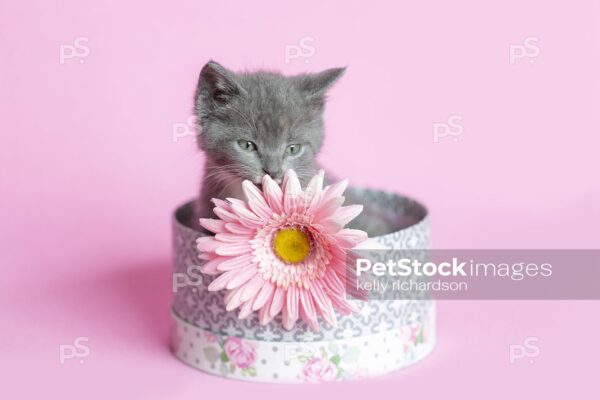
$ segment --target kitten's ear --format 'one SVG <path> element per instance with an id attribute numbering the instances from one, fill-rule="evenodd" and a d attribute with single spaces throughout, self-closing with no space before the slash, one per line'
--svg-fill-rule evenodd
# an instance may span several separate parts
<path id="1" fill-rule="evenodd" d="M 324 102 L 325 93 L 344 73 L 347 67 L 337 68 L 328 69 L 319 73 L 300 75 L 296 77 L 297 83 L 297 87 L 303 92 L 304 92 L 309 99 L 313 99 L 320 103 Z"/>
<path id="2" fill-rule="evenodd" d="M 228 103 L 235 96 L 239 95 L 243 89 L 239 85 L 236 81 L 235 74 L 222 66 L 218 63 L 211 60 L 203 67 L 200 73 L 195 99 L 196 103 L 196 108 L 199 115 L 203 114 Z"/>

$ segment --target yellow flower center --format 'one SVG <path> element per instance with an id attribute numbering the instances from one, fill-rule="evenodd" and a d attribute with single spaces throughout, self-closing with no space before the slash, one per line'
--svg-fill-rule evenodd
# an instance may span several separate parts
<path id="1" fill-rule="evenodd" d="M 275 252 L 280 259 L 289 264 L 293 264 L 301 262 L 307 258 L 311 251 L 310 240 L 307 234 L 298 228 L 286 228 L 278 231 L 275 235 L 273 241 L 273 247 Z"/>

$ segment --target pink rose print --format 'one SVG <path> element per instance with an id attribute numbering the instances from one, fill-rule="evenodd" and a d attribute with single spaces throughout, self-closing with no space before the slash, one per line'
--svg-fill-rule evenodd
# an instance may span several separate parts
<path id="1" fill-rule="evenodd" d="M 416 341 L 421 329 L 421 325 L 418 323 L 414 323 L 410 325 L 410 339 L 412 342 L 416 342 Z"/>
<path id="2" fill-rule="evenodd" d="M 422 328 L 422 326 L 419 322 L 415 322 L 410 325 L 401 327 L 399 333 L 404 342 L 404 352 L 406 352 L 411 348 L 418 345 L 425 340 L 424 335 Z"/>
<path id="3" fill-rule="evenodd" d="M 313 357 L 307 362 L 303 368 L 302 373 L 302 378 L 307 382 L 320 382 L 335 381 L 337 374 L 337 369 L 336 365 L 329 360 L 317 357 Z"/>
<path id="4" fill-rule="evenodd" d="M 256 357 L 256 353 L 254 347 L 246 343 L 242 339 L 235 337 L 228 337 L 224 344 L 224 349 L 227 356 L 232 363 L 236 366 L 240 368 L 245 369 L 251 366 L 255 361 Z"/>
<path id="5" fill-rule="evenodd" d="M 421 325 L 418 323 L 412 323 L 411 325 L 407 325 L 403 326 L 400 327 L 399 332 L 400 337 L 404 339 L 404 341 L 413 343 L 417 341 L 416 340 L 419 334 L 421 329 Z"/>

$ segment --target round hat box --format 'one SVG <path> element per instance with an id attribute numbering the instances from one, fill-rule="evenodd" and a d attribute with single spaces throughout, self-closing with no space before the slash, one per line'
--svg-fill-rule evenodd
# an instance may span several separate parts
<path id="1" fill-rule="evenodd" d="M 226 311 L 222 291 L 210 292 L 206 289 L 214 277 L 200 274 L 196 267 L 201 264 L 196 247 L 196 239 L 207 234 L 193 229 L 193 203 L 189 202 L 176 209 L 173 219 L 173 280 L 174 300 L 172 308 L 173 324 L 171 338 L 171 350 L 181 361 L 199 370 L 228 378 L 264 382 L 287 383 L 341 381 L 383 375 L 418 362 L 432 351 L 435 341 L 435 303 L 431 300 L 353 300 L 359 309 L 358 313 L 346 316 L 337 314 L 338 324 L 334 328 L 320 320 L 320 332 L 313 331 L 300 320 L 291 331 L 284 330 L 278 317 L 266 325 L 260 326 L 256 313 L 247 319 L 239 320 L 235 311 Z M 393 228 L 391 233 L 370 239 L 389 249 L 427 249 L 429 245 L 429 222 L 426 208 L 416 201 L 396 194 L 367 189 L 349 188 L 352 198 L 383 215 Z"/>

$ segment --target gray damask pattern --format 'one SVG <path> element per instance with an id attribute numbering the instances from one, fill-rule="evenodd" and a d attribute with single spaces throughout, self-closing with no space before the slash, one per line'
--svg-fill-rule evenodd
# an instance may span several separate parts
<path id="1" fill-rule="evenodd" d="M 266 341 L 303 341 L 307 342 L 347 338 L 377 333 L 408 324 L 423 318 L 433 305 L 432 301 L 416 300 L 371 300 L 367 302 L 355 301 L 361 312 L 346 317 L 338 314 L 338 326 L 334 328 L 321 321 L 321 332 L 312 332 L 301 320 L 291 332 L 281 328 L 281 320 L 277 318 L 265 326 L 261 326 L 258 322 L 256 314 L 245 320 L 239 320 L 235 312 L 226 312 L 222 292 L 210 292 L 206 289 L 214 277 L 204 276 L 199 281 L 190 273 L 190 269 L 202 263 L 198 258 L 195 243 L 197 238 L 207 234 L 191 229 L 192 205 L 188 202 L 177 209 L 173 219 L 173 248 L 174 280 L 189 282 L 185 285 L 178 285 L 174 293 L 173 313 L 192 324 L 215 333 Z M 373 238 L 388 248 L 399 249 L 425 249 L 429 247 L 429 223 L 426 209 L 419 203 L 408 198 L 380 191 L 352 188 L 353 195 L 363 200 L 363 204 L 367 204 L 387 215 L 394 221 L 396 232 Z"/>

